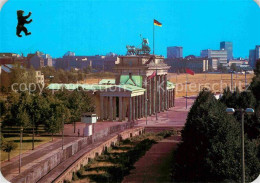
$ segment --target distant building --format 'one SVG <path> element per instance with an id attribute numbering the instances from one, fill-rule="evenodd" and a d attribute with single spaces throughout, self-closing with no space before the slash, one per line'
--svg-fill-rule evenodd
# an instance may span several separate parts
<path id="1" fill-rule="evenodd" d="M 248 65 L 248 61 L 246 60 L 241 60 L 243 59 L 239 60 L 229 60 L 228 64 L 229 64 L 230 67 L 232 64 L 236 64 L 236 66 L 244 65 Z"/>
<path id="2" fill-rule="evenodd" d="M 27 58 L 29 62 L 29 67 L 32 66 L 36 69 L 38 69 L 45 66 L 53 66 L 53 64 L 52 57 L 48 54 L 44 54 L 43 52 L 37 51 L 35 53 L 31 53 L 27 55 Z M 43 60 L 43 64 L 42 62 Z"/>
<path id="3" fill-rule="evenodd" d="M 171 47 L 167 47 L 167 58 L 183 58 L 183 47 L 175 46 Z"/>
<path id="4" fill-rule="evenodd" d="M 226 64 L 227 62 L 227 51 L 225 50 L 214 50 L 208 49 L 206 50 L 202 50 L 201 53 L 201 57 L 204 58 L 217 58 L 219 59 L 219 63 L 222 64 Z"/>
<path id="5" fill-rule="evenodd" d="M 57 68 L 61 68 L 65 70 L 69 70 L 72 68 L 83 69 L 89 67 L 91 67 L 94 71 L 98 72 L 99 71 L 108 71 L 112 72 L 115 65 L 115 63 L 119 58 L 114 54 L 110 54 L 107 56 L 95 55 L 97 56 L 65 56 L 68 54 L 66 54 L 61 58 L 57 58 L 55 61 L 55 67 Z"/>
<path id="6" fill-rule="evenodd" d="M 185 58 L 184 59 L 180 58 L 179 59 L 175 58 L 176 59 L 172 58 L 172 59 L 167 58 L 166 60 L 165 58 L 165 63 L 171 67 L 169 71 L 170 72 L 176 72 L 174 73 L 181 72 L 185 72 L 185 69 L 188 68 L 192 70 L 197 73 L 200 73 L 208 71 L 209 67 L 209 64 L 208 59 L 204 58 L 193 58 L 189 59 Z"/>
<path id="7" fill-rule="evenodd" d="M 0 53 L 0 65 L 9 64 L 20 64 L 25 67 L 29 66 L 28 65 L 28 59 L 25 57 L 20 57 L 18 54 L 14 53 Z"/>
<path id="8" fill-rule="evenodd" d="M 69 51 L 64 54 L 65 58 L 67 56 L 75 56 L 75 52 L 74 52 Z"/>
<path id="9" fill-rule="evenodd" d="M 0 73 L 1 71 L 0 78 L 0 86 L 1 90 L 3 90 L 8 91 L 9 89 L 9 88 L 11 81 L 11 68 L 6 65 L 1 65 L 1 69 Z"/>
<path id="10" fill-rule="evenodd" d="M 17 69 L 17 65 L 11 64 L 3 64 L 5 65 L 0 65 L 0 88 L 6 90 L 6 91 L 10 90 L 10 87 L 12 83 L 12 72 L 16 67 Z M 40 73 L 42 72 L 40 71 L 35 71 L 35 78 L 36 83 L 44 84 L 44 75 Z M 24 76 L 28 76 L 29 72 L 28 74 L 27 70 L 24 70 L 23 74 Z M 21 68 L 25 69 L 25 67 L 21 66 Z"/>
<path id="11" fill-rule="evenodd" d="M 255 49 L 249 51 L 249 65 L 253 68 L 255 68 L 256 64 L 256 60 L 260 59 L 260 45 L 257 45 L 255 48 Z"/>
<path id="12" fill-rule="evenodd" d="M 252 67 L 254 67 L 255 63 L 255 56 L 256 58 L 255 50 L 250 50 L 249 53 L 249 65 Z"/>
<path id="13" fill-rule="evenodd" d="M 52 59 L 52 57 L 48 54 L 42 54 L 44 55 L 40 55 L 44 60 L 44 66 L 51 66 L 49 67 L 53 66 Z"/>
<path id="14" fill-rule="evenodd" d="M 214 71 L 218 70 L 219 62 L 219 58 L 215 58 L 213 57 L 208 59 L 209 61 L 209 70 L 214 70 Z"/>
<path id="15" fill-rule="evenodd" d="M 31 68 L 31 66 L 35 69 L 39 69 L 43 67 L 44 67 L 44 60 L 40 55 L 36 54 L 37 55 L 32 56 L 29 61 L 29 65 Z"/>
<path id="16" fill-rule="evenodd" d="M 228 42 L 222 41 L 224 42 L 220 42 L 220 49 L 222 50 L 226 50 L 227 52 L 227 59 L 229 60 L 233 59 L 233 46 L 232 42 Z"/>
<path id="17" fill-rule="evenodd" d="M 3 57 L 16 57 L 16 58 L 20 57 L 20 55 L 15 53 L 0 53 L 0 58 Z"/>
<path id="18" fill-rule="evenodd" d="M 89 61 L 86 57 L 82 56 L 65 56 L 65 55 L 61 58 L 57 58 L 55 61 L 55 67 L 58 68 L 66 70 L 75 69 L 80 69 L 87 68 L 87 67 L 91 66 L 91 61 Z"/>
<path id="19" fill-rule="evenodd" d="M 44 75 L 40 72 L 42 71 L 35 71 L 36 75 L 35 74 L 36 79 L 36 83 L 40 83 L 40 84 L 44 85 Z"/>

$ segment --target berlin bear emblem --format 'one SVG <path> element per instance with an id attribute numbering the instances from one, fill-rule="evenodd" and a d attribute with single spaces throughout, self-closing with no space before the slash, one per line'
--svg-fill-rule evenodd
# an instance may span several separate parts
<path id="1" fill-rule="evenodd" d="M 26 24 L 28 24 L 32 22 L 32 19 L 28 21 L 25 19 L 27 19 L 31 16 L 31 12 L 28 12 L 30 13 L 26 16 L 23 16 L 24 12 L 23 10 L 19 10 L 17 11 L 17 15 L 18 23 L 16 29 L 16 34 L 18 37 L 22 37 L 23 36 L 19 34 L 23 31 L 24 32 L 26 36 L 31 34 L 31 32 L 28 32 L 27 28 L 23 25 Z"/>

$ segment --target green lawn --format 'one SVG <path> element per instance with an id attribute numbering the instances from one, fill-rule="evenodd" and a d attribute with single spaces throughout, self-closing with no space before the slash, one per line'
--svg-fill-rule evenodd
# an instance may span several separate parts
<path id="1" fill-rule="evenodd" d="M 20 137 L 8 137 L 4 139 L 7 141 L 13 141 L 18 145 L 16 150 L 12 151 L 10 157 L 11 158 L 16 156 L 19 155 L 20 141 Z M 22 153 L 26 152 L 27 151 L 32 149 L 32 137 L 23 137 L 22 149 Z M 48 142 L 51 141 L 51 137 L 35 137 L 34 142 L 34 147 L 36 147 L 40 145 Z M 7 160 L 8 158 L 8 153 L 5 152 L 1 150 L 0 152 L 1 156 L 1 161 Z"/>

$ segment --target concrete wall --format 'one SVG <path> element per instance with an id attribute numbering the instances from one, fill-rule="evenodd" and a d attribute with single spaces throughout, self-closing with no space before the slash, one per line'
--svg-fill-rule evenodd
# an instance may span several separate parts
<path id="1" fill-rule="evenodd" d="M 55 180 L 52 182 L 57 183 L 62 183 L 65 181 L 63 180 L 71 181 L 73 176 L 73 173 L 76 173 L 82 167 L 88 164 L 88 161 L 93 158 L 97 155 L 100 155 L 105 149 L 110 147 L 114 144 L 120 140 L 126 139 L 132 137 L 132 136 L 136 136 L 141 134 L 144 133 L 144 128 L 142 127 L 137 127 L 139 128 L 130 129 L 120 133 L 121 134 L 116 135 L 108 140 L 104 142 L 99 146 L 93 149 L 85 154 L 75 162 L 66 170 Z"/>
<path id="2" fill-rule="evenodd" d="M 34 166 L 33 164 L 30 170 L 23 172 L 18 176 L 11 180 L 11 182 L 20 183 L 34 183 L 36 182 L 44 176 L 51 170 L 61 163 L 62 162 L 66 160 L 88 145 L 93 143 L 94 142 L 100 141 L 105 137 L 113 133 L 123 130 L 132 128 L 134 124 L 132 123 L 126 123 L 122 124 L 116 125 L 100 131 L 92 136 L 79 139 L 65 146 L 63 151 L 61 148 L 47 154 L 40 159 L 39 160 Z"/>

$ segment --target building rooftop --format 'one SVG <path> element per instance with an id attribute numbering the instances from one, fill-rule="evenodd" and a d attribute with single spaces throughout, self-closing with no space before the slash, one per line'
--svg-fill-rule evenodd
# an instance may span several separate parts
<path id="1" fill-rule="evenodd" d="M 67 89 L 68 90 L 75 90 L 80 87 L 87 91 L 103 91 L 105 90 L 110 91 L 110 87 L 111 89 L 115 87 L 123 89 L 129 91 L 133 92 L 138 91 L 145 91 L 145 89 L 136 86 L 128 85 L 107 85 L 89 84 L 66 84 L 52 83 L 46 88 L 53 90 L 59 90 L 63 88 Z"/>
<path id="2" fill-rule="evenodd" d="M 111 90 L 112 92 L 112 88 L 121 88 L 121 89 L 133 92 L 142 92 L 146 91 L 146 89 L 136 86 L 129 84 L 123 84 L 117 85 L 111 84 L 113 85 L 101 84 L 69 84 L 55 83 L 51 83 L 47 88 L 47 89 L 54 90 L 59 90 L 63 88 L 67 89 L 68 90 L 75 90 L 81 87 L 83 89 L 87 91 L 102 91 L 106 90 L 109 91 Z M 168 81 L 167 82 L 167 89 L 173 89 L 175 88 L 175 84 Z M 111 81 L 113 80 L 112 78 Z"/>
<path id="3" fill-rule="evenodd" d="M 108 84 L 110 85 L 113 84 L 115 85 L 115 79 L 102 79 L 99 83 L 99 85 Z"/>

